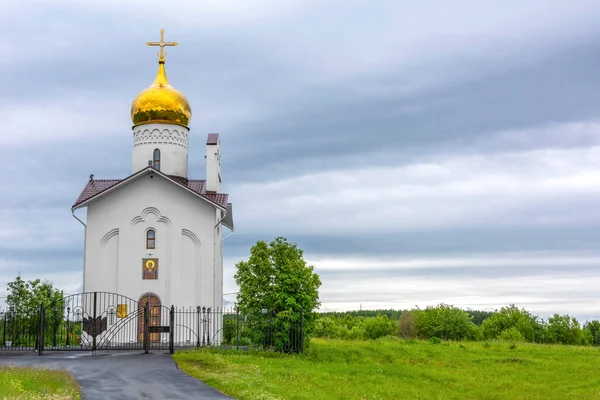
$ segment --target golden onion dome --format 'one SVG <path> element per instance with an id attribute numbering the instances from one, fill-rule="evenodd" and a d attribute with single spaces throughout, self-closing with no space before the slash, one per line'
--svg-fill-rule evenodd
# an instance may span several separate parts
<path id="1" fill-rule="evenodd" d="M 162 123 L 175 124 L 187 127 L 191 119 L 191 109 L 187 100 L 183 94 L 171 86 L 167 78 L 164 65 L 165 61 L 162 57 L 159 60 L 159 68 L 156 78 L 150 87 L 139 93 L 134 100 L 131 107 L 131 116 L 134 126 L 143 124 L 156 123 Z"/>

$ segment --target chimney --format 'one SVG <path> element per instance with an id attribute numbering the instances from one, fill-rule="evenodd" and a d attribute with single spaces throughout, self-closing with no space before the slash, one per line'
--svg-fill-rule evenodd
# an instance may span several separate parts
<path id="1" fill-rule="evenodd" d="M 206 146 L 206 192 L 219 192 L 220 188 L 221 180 L 220 146 L 219 135 L 218 133 L 209 133 L 208 136 Z"/>

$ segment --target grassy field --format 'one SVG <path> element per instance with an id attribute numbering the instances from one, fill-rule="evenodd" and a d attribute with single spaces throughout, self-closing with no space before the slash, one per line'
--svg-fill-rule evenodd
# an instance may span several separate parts
<path id="1" fill-rule="evenodd" d="M 508 400 L 529 399 L 600 399 L 600 352 L 599 348 L 526 344 L 511 345 L 503 342 L 432 343 L 425 341 L 405 341 L 393 338 L 370 341 L 312 340 L 309 351 L 302 355 L 285 355 L 267 352 L 247 352 L 231 350 L 206 349 L 178 352 L 174 358 L 182 370 L 229 395 L 241 400 L 268 399 L 470 399 Z"/>
<path id="2" fill-rule="evenodd" d="M 11 367 L 0 367 L 0 399 L 14 399 L 31 400 L 35 399 L 62 400 L 80 399 L 79 387 L 76 381 L 68 372 L 33 368 Z"/>

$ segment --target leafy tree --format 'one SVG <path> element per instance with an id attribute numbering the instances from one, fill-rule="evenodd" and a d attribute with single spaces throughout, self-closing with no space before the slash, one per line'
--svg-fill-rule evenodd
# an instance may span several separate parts
<path id="1" fill-rule="evenodd" d="M 393 335 L 397 334 L 397 327 L 396 323 L 385 315 L 379 315 L 372 318 L 366 318 L 363 323 L 365 334 L 364 332 L 364 336 L 369 339 L 375 339 L 386 336 Z"/>
<path id="2" fill-rule="evenodd" d="M 498 339 L 503 341 L 516 342 L 524 342 L 525 338 L 519 330 L 514 326 L 504 330 L 498 335 Z"/>
<path id="3" fill-rule="evenodd" d="M 402 313 L 398 321 L 400 335 L 405 339 L 413 339 L 416 335 L 416 330 L 414 318 L 413 313 L 411 311 Z"/>
<path id="4" fill-rule="evenodd" d="M 236 264 L 237 271 L 235 277 L 239 290 L 237 297 L 238 306 L 240 311 L 257 316 L 266 311 L 264 318 L 256 317 L 254 322 L 263 328 L 267 326 L 275 342 L 271 344 L 278 348 L 287 348 L 294 339 L 288 336 L 291 329 L 302 323 L 304 331 L 309 333 L 313 327 L 316 316 L 315 309 L 320 305 L 318 291 L 321 284 L 320 278 L 314 271 L 314 267 L 307 265 L 303 258 L 303 251 L 283 237 L 278 237 L 268 244 L 264 241 L 258 241 L 251 249 L 248 261 L 242 261 Z M 308 340 L 308 334 L 303 339 Z M 300 350 L 294 347 L 294 351 Z"/>
<path id="5" fill-rule="evenodd" d="M 436 337 L 447 340 L 452 340 L 473 339 L 476 327 L 472 322 L 470 316 L 464 311 L 454 306 L 443 304 L 433 307 L 429 306 L 424 310 L 417 309 L 412 311 L 414 318 L 416 332 L 419 337 L 426 338 Z"/>
<path id="6" fill-rule="evenodd" d="M 60 309 L 62 311 L 63 292 L 54 287 L 50 281 L 41 281 L 40 279 L 25 281 L 21 278 L 19 273 L 14 281 L 8 283 L 8 292 L 6 302 L 8 310 L 18 315 L 25 316 L 33 316 L 39 313 L 40 306 L 43 302 L 45 308 L 48 310 Z"/>
<path id="7" fill-rule="evenodd" d="M 59 328 L 63 315 L 63 292 L 54 287 L 52 283 L 48 281 L 42 281 L 39 279 L 26 281 L 18 274 L 14 281 L 7 283 L 7 289 L 8 293 L 6 298 L 7 312 L 7 319 L 11 321 L 6 333 L 10 332 L 15 345 L 16 344 L 31 344 L 22 341 L 32 338 L 31 334 L 37 334 L 39 330 L 40 307 L 43 302 L 46 313 L 45 326 L 49 328 L 46 332 L 47 337 L 57 336 L 55 334 Z M 19 331 L 26 326 L 30 335 L 25 334 L 21 335 Z"/>
<path id="8" fill-rule="evenodd" d="M 590 344 L 597 345 L 595 346 L 600 345 L 600 321 L 596 320 L 591 320 L 593 321 L 588 321 L 584 326 L 584 330 L 585 330 L 589 331 L 592 339 Z"/>
<path id="9" fill-rule="evenodd" d="M 477 325 L 480 326 L 482 325 L 483 321 L 493 315 L 493 312 L 489 311 L 470 310 L 466 310 L 466 311 L 472 318 L 472 322 Z"/>
<path id="10" fill-rule="evenodd" d="M 532 342 L 536 341 L 536 336 L 540 336 L 541 326 L 536 317 L 524 309 L 520 309 L 513 305 L 506 307 L 502 307 L 500 311 L 496 311 L 492 316 L 484 320 L 482 324 L 483 336 L 487 339 L 496 339 L 504 331 L 513 327 L 520 332 L 527 342 Z"/>
<path id="11" fill-rule="evenodd" d="M 554 316 L 549 318 L 547 326 L 548 338 L 552 343 L 571 344 L 571 345 L 578 344 L 582 344 L 582 334 L 580 325 L 576 318 L 565 315 L 554 314 Z"/>
<path id="12" fill-rule="evenodd" d="M 377 309 L 375 310 L 357 310 L 345 311 L 341 312 L 339 311 L 323 312 L 319 314 L 322 316 L 327 316 L 338 317 L 348 315 L 355 317 L 375 317 L 379 315 L 385 315 L 389 318 L 395 320 L 399 318 L 403 311 L 399 310 L 387 309 Z"/>

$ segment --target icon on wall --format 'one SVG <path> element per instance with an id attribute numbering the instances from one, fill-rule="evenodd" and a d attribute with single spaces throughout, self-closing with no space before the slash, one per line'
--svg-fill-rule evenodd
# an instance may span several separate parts
<path id="1" fill-rule="evenodd" d="M 143 279 L 157 279 L 158 275 L 158 259 L 156 258 L 145 258 L 141 261 L 143 261 Z"/>

